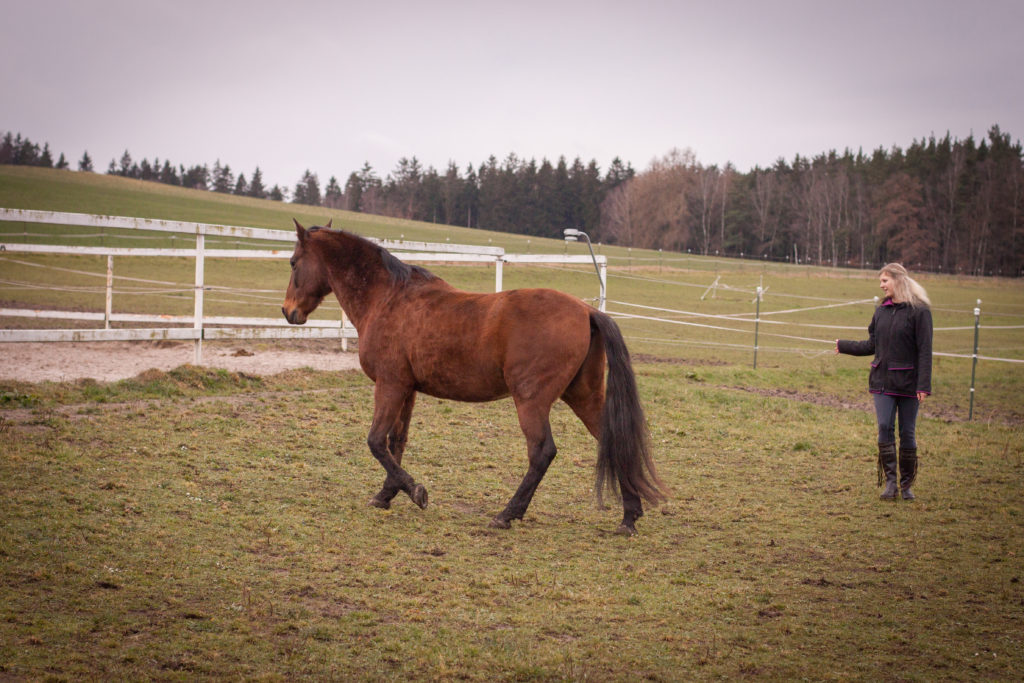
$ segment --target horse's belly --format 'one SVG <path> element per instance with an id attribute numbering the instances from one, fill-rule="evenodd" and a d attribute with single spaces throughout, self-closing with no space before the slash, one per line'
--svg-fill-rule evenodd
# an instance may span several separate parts
<path id="1" fill-rule="evenodd" d="M 509 390 L 500 391 L 502 392 L 481 390 L 459 390 L 459 388 L 449 385 L 441 386 L 429 386 L 425 385 L 416 387 L 419 392 L 438 398 L 466 402 L 487 402 L 501 399 L 509 396 Z"/>
<path id="2" fill-rule="evenodd" d="M 473 402 L 482 402 L 500 399 L 509 396 L 509 390 L 499 369 L 491 370 L 468 366 L 440 369 L 421 366 L 414 368 L 417 391 L 440 398 L 453 400 Z"/>

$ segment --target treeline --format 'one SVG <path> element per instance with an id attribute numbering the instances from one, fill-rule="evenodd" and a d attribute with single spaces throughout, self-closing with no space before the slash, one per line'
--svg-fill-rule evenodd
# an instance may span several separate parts
<path id="1" fill-rule="evenodd" d="M 167 160 L 154 159 L 151 163 L 147 158 L 136 163 L 127 149 L 118 161 L 111 160 L 107 169 L 107 174 L 197 189 L 282 201 L 287 198 L 287 191 L 276 185 L 270 188 L 264 187 L 261 169 L 257 166 L 248 181 L 243 173 L 235 176 L 229 165 L 222 165 L 219 160 L 211 167 L 207 164 L 190 166 L 176 165 Z M 47 142 L 42 148 L 27 138 L 7 132 L 0 139 L 0 163 L 66 169 L 71 168 L 63 153 L 55 164 Z M 77 165 L 77 171 L 94 172 L 94 162 L 86 150 Z"/>
<path id="2" fill-rule="evenodd" d="M 182 164 L 176 167 L 166 159 L 161 163 L 158 158 L 151 162 L 145 159 L 135 163 L 127 149 L 118 162 L 111 160 L 107 170 L 107 174 L 208 191 L 282 201 L 286 198 L 286 191 L 276 185 L 271 188 L 264 187 L 261 169 L 257 166 L 248 180 L 243 172 L 235 176 L 230 166 L 217 160 L 212 168 L 207 164 L 186 167 Z"/>
<path id="3" fill-rule="evenodd" d="M 224 164 L 185 167 L 158 160 L 135 162 L 126 150 L 119 161 L 111 160 L 107 173 L 200 189 L 447 224 L 558 238 L 568 226 L 586 231 L 593 241 L 634 247 L 839 266 L 875 267 L 888 261 L 902 261 L 912 269 L 992 275 L 1024 275 L 1024 156 L 1021 145 L 994 126 L 982 140 L 931 137 L 914 142 L 907 150 L 878 148 L 870 154 L 832 151 L 741 173 L 730 164 L 705 166 L 690 151 L 673 150 L 639 173 L 616 158 L 604 173 L 595 162 L 521 159 L 514 154 L 461 169 L 452 161 L 443 172 L 423 167 L 415 157 L 401 159 L 392 172 L 382 179 L 368 163 L 349 175 L 343 187 L 333 175 L 322 189 L 318 174 L 307 170 L 292 189 L 264 187 L 259 166 L 248 178 Z M 7 133 L 0 141 L 0 162 L 69 168 L 63 153 L 55 163 L 50 148 Z M 80 171 L 93 171 L 87 151 L 77 165 Z"/>
<path id="4" fill-rule="evenodd" d="M 0 140 L 0 164 L 7 164 L 37 166 L 52 168 L 66 169 L 70 166 L 62 152 L 59 158 L 55 163 L 48 142 L 41 148 L 30 140 L 18 134 L 16 138 L 8 131 Z"/>
<path id="5" fill-rule="evenodd" d="M 476 169 L 470 164 L 464 173 L 452 162 L 442 174 L 431 167 L 424 169 L 415 157 L 401 159 L 393 173 L 381 180 L 369 164 L 350 175 L 335 205 L 350 210 L 432 222 L 549 237 L 561 237 L 563 228 L 572 227 L 595 232 L 600 225 L 602 201 L 609 192 L 636 175 L 631 167 L 617 158 L 603 175 L 595 160 L 585 164 L 577 157 L 570 165 L 563 156 L 557 162 L 526 160 L 511 154 L 500 163 L 493 155 Z"/>
<path id="6" fill-rule="evenodd" d="M 627 184 L 609 193 L 602 206 L 599 238 L 608 242 L 706 254 L 714 253 L 839 266 L 875 267 L 889 261 L 899 261 L 911 268 L 945 272 L 1019 276 L 1024 274 L 1024 172 L 1021 145 L 995 126 L 983 140 L 929 137 L 913 143 L 907 150 L 878 148 L 872 154 L 833 151 L 810 158 L 797 156 L 791 164 L 781 159 L 774 166 L 741 174 L 731 167 L 701 166 L 690 152 L 672 151 Z"/>

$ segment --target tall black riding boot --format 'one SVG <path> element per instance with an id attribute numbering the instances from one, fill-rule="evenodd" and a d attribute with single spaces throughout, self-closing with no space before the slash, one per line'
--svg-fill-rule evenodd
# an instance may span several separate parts
<path id="1" fill-rule="evenodd" d="M 903 500 L 914 500 L 916 496 L 911 492 L 911 488 L 916 478 L 918 462 L 917 457 L 917 448 L 907 448 L 901 447 L 899 453 L 900 487 Z"/>
<path id="2" fill-rule="evenodd" d="M 897 495 L 897 453 L 895 443 L 878 443 L 878 485 L 885 484 L 885 489 L 879 497 L 883 500 L 895 500 Z"/>

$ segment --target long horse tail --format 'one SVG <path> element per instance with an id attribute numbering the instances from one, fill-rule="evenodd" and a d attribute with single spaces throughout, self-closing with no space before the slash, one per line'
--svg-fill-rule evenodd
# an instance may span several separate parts
<path id="1" fill-rule="evenodd" d="M 648 427 L 640 401 L 629 353 L 619 327 L 611 317 L 594 309 L 590 314 L 591 323 L 603 340 L 608 366 L 608 372 L 598 448 L 595 488 L 599 505 L 603 505 L 603 494 L 606 490 L 617 499 L 624 493 L 639 497 L 654 506 L 667 498 L 666 487 L 658 477 L 650 452 L 650 441 Z"/>

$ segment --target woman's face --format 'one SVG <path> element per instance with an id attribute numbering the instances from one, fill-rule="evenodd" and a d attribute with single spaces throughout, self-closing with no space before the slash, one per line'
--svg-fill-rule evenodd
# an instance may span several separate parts
<path id="1" fill-rule="evenodd" d="M 879 275 L 880 288 L 884 291 L 886 297 L 894 297 L 894 282 L 890 275 L 884 272 Z"/>

